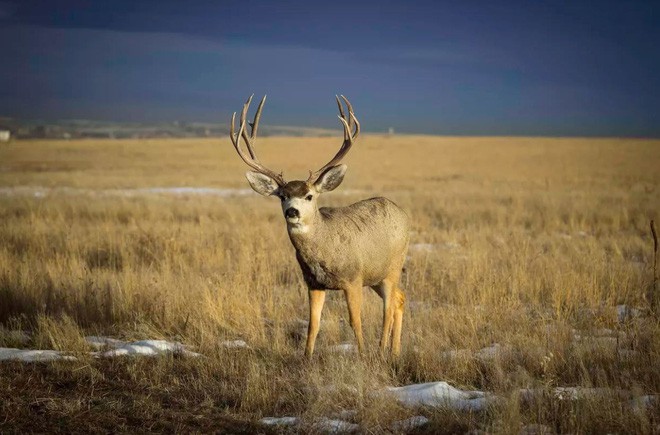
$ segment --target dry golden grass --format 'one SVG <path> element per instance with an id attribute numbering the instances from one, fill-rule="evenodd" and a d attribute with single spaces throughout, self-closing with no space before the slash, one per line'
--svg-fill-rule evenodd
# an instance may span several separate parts
<path id="1" fill-rule="evenodd" d="M 251 195 L 228 197 L 149 194 L 121 195 L 118 189 L 173 186 L 246 188 L 245 168 L 227 139 L 136 141 L 15 142 L 0 148 L 0 344 L 73 351 L 79 361 L 42 364 L 0 363 L 0 431 L 191 431 L 268 432 L 255 423 L 263 416 L 302 416 L 304 433 L 317 418 L 354 408 L 361 432 L 388 432 L 393 421 L 420 414 L 429 417 L 428 433 L 460 433 L 475 429 L 498 433 L 517 433 L 525 424 L 541 423 L 560 433 L 658 433 L 660 404 L 644 409 L 628 406 L 632 395 L 660 394 L 660 323 L 648 311 L 620 323 L 615 307 L 618 303 L 647 310 L 653 257 L 648 222 L 660 216 L 660 141 L 601 139 L 385 137 L 365 136 L 348 156 L 349 171 L 340 189 L 322 198 L 323 204 L 342 205 L 370 196 L 387 195 L 410 213 L 413 223 L 412 246 L 403 281 L 409 304 L 404 320 L 403 355 L 397 363 L 382 361 L 371 353 L 363 358 L 329 352 L 330 345 L 353 341 L 342 294 L 331 294 L 324 312 L 317 357 L 310 364 L 303 359 L 300 320 L 306 320 L 307 298 L 277 201 Z M 467 413 L 439 409 L 409 410 L 373 392 L 385 386 L 444 380 L 460 388 L 492 391 L 502 397 L 485 412 Z M 339 138 L 263 138 L 258 144 L 261 160 L 294 180 L 323 163 L 337 150 Z M 88 357 L 84 336 L 94 334 L 130 339 L 164 338 L 182 341 L 206 358 L 102 359 Z M 520 398 L 520 388 L 551 389 L 560 386 L 600 387 L 626 391 L 573 401 L 546 395 L 530 403 Z M 371 352 L 377 348 L 381 307 L 379 298 L 365 289 L 365 338 Z M 464 352 L 452 358 L 445 352 L 463 349 L 473 352 L 496 343 L 506 349 L 491 360 Z M 585 337 L 604 327 L 619 337 L 616 342 L 574 337 L 576 332 Z M 251 350 L 226 350 L 220 341 L 244 338 Z M 43 198 L 26 195 L 26 186 L 55 188 Z M 30 342 L 19 344 L 12 329 L 30 331 Z"/>

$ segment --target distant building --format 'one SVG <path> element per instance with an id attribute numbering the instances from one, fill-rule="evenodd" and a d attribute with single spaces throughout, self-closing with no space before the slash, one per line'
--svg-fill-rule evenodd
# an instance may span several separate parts
<path id="1" fill-rule="evenodd" d="M 9 142 L 9 141 L 11 138 L 11 134 L 10 130 L 0 128 L 0 142 Z"/>

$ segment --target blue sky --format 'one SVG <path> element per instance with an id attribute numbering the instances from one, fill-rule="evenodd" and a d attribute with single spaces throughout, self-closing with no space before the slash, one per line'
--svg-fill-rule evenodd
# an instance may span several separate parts
<path id="1" fill-rule="evenodd" d="M 225 122 L 250 93 L 269 95 L 262 123 L 339 128 L 335 115 L 334 94 L 342 93 L 350 98 L 366 131 L 383 131 L 392 125 L 397 131 L 439 134 L 514 135 L 660 136 L 660 2 L 414 1 L 343 2 L 285 1 L 69 1 L 0 0 L 0 45 L 4 59 L 0 66 L 0 116 L 55 119 L 78 118 L 130 121 L 168 121 L 177 120 Z"/>

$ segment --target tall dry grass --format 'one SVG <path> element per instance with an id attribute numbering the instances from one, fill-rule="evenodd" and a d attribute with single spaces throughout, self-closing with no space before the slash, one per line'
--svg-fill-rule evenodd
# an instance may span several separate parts
<path id="1" fill-rule="evenodd" d="M 340 190 L 321 199 L 325 205 L 343 205 L 370 196 L 385 195 L 412 215 L 411 252 L 402 281 L 408 300 L 400 362 L 381 361 L 372 352 L 363 358 L 330 352 L 330 345 L 353 341 L 342 294 L 331 294 L 324 311 L 317 357 L 309 364 L 302 357 L 307 297 L 277 202 L 252 195 L 232 197 L 151 194 L 121 195 L 119 189 L 176 186 L 245 188 L 244 167 L 227 140 L 15 142 L 0 149 L 0 346 L 28 346 L 69 350 L 79 356 L 79 362 L 29 366 L 11 363 L 0 364 L 0 429 L 44 431 L 60 421 L 62 430 L 264 431 L 254 423 L 264 415 L 297 415 L 307 422 L 348 409 L 357 409 L 356 421 L 364 432 L 390 431 L 392 422 L 421 412 L 432 419 L 427 431 L 453 433 L 475 429 L 512 434 L 528 423 L 540 423 L 560 433 L 658 432 L 659 403 L 645 409 L 629 406 L 632 395 L 660 393 L 660 324 L 646 309 L 653 257 L 647 222 L 657 218 L 660 201 L 660 142 L 643 140 L 597 139 L 384 137 L 365 136 L 346 159 L 350 169 Z M 503 398 L 483 413 L 464 413 L 441 410 L 408 410 L 373 392 L 384 386 L 440 380 L 465 388 L 493 391 Z M 85 335 L 102 334 L 128 339 L 163 338 L 179 340 L 207 356 L 201 359 L 97 360 L 86 355 Z M 338 138 L 264 138 L 258 143 L 261 160 L 295 179 L 325 162 L 338 147 Z M 519 396 L 521 388 L 551 389 L 558 386 L 600 387 L 623 392 L 567 402 L 548 394 L 530 403 Z M 365 337 L 371 351 L 376 348 L 382 310 L 379 298 L 365 289 Z M 621 304 L 642 309 L 642 316 L 619 320 L 615 306 Z M 504 350 L 491 359 L 475 358 L 474 353 L 497 342 Z M 251 350 L 226 350 L 219 342 L 239 338 L 249 342 Z M 615 343 L 587 338 L 605 328 L 618 337 Z M 53 188 L 43 197 L 26 196 L 26 186 Z M 14 330 L 28 330 L 31 341 L 18 344 Z"/>

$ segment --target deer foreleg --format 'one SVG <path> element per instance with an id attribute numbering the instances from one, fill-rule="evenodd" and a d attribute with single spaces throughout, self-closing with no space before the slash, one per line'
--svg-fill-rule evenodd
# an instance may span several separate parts
<path id="1" fill-rule="evenodd" d="M 361 319 L 362 292 L 362 284 L 354 285 L 344 290 L 349 314 L 350 324 L 354 331 L 357 342 L 359 352 L 363 354 L 364 348 Z"/>
<path id="2" fill-rule="evenodd" d="M 307 339 L 306 344 L 305 355 L 309 358 L 312 356 L 314 349 L 316 339 L 320 326 L 321 315 L 325 299 L 325 290 L 309 290 L 309 319 Z"/>

